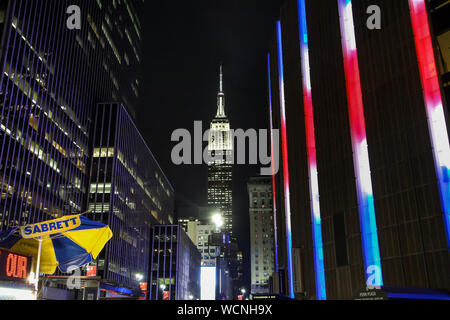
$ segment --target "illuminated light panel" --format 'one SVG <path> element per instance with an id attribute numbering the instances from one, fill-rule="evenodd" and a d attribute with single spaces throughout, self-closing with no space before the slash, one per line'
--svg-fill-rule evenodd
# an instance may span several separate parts
<path id="1" fill-rule="evenodd" d="M 0 300 L 4 299 L 5 300 L 36 300 L 36 295 L 30 290 L 23 289 L 9 288 L 1 287 L 0 290 Z"/>
<path id="2" fill-rule="evenodd" d="M 313 246 L 315 270 L 316 295 L 318 300 L 326 300 L 326 290 L 323 249 L 319 193 L 317 163 L 316 156 L 315 130 L 314 126 L 313 107 L 311 87 L 309 51 L 307 23 L 306 16 L 305 0 L 298 0 L 300 41 L 300 45 L 302 65 L 302 74 L 303 94 L 305 121 L 307 150 L 309 173 L 310 194 L 313 242 Z"/>
<path id="3" fill-rule="evenodd" d="M 285 104 L 284 79 L 284 71 L 282 41 L 281 21 L 277 21 L 277 40 L 278 58 L 279 80 L 280 95 L 281 117 L 282 152 L 283 162 L 284 190 L 285 205 L 286 227 L 287 253 L 288 284 L 289 295 L 291 298 L 295 298 L 294 293 L 293 277 L 292 246 L 292 235 L 291 220 L 290 201 L 289 168 L 288 162 L 287 139 Z"/>
<path id="4" fill-rule="evenodd" d="M 270 54 L 268 54 L 268 78 L 269 98 L 270 120 L 271 142 L 272 167 L 272 187 L 273 209 L 274 228 L 275 250 L 275 270 L 278 274 L 279 269 L 278 264 L 278 253 L 277 222 L 277 218 L 276 195 L 276 188 L 275 177 L 276 177 L 274 165 L 274 147 L 273 124 L 273 118 L 272 114 L 273 110 L 272 99 L 271 73 Z"/>
<path id="5" fill-rule="evenodd" d="M 215 300 L 216 298 L 216 267 L 211 267 L 207 266 L 209 267 L 201 267 L 201 300 Z"/>
<path id="6" fill-rule="evenodd" d="M 450 148 L 445 117 L 443 107 L 443 103 L 436 65 L 426 5 L 424 0 L 409 0 L 410 11 L 415 41 L 417 55 L 419 62 L 421 80 L 424 93 L 425 104 L 429 128 L 433 150 L 442 206 L 444 215 L 444 224 L 446 229 L 447 239 L 447 244 L 450 251 Z"/>
<path id="7" fill-rule="evenodd" d="M 375 280 L 370 283 L 379 286 L 383 285 L 377 227 L 372 186 L 370 166 L 366 133 L 363 102 L 356 42 L 353 19 L 352 0 L 338 0 L 338 6 L 339 10 L 345 73 L 349 114 L 354 161 L 356 181 L 363 252 L 366 271 L 372 266 L 378 268 Z M 366 277 L 370 276 L 366 272 Z"/>

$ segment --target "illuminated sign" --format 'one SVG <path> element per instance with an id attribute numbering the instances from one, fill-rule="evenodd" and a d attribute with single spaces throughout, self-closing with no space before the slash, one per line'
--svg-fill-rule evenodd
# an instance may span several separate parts
<path id="1" fill-rule="evenodd" d="M 169 293 L 170 295 L 169 291 L 164 291 L 163 298 L 163 300 L 168 301 L 166 300 L 170 300 L 170 298 Z"/>
<path id="2" fill-rule="evenodd" d="M 80 215 L 72 215 L 53 220 L 25 226 L 20 228 L 22 237 L 25 239 L 29 239 L 41 237 L 64 232 L 69 231 L 78 227 L 81 225 Z"/>
<path id="3" fill-rule="evenodd" d="M 147 291 L 148 287 L 148 283 L 146 282 L 141 282 L 140 285 L 139 284 L 141 290 L 143 291 Z"/>
<path id="4" fill-rule="evenodd" d="M 4 249 L 0 249 L 0 280 L 14 280 L 25 281 L 28 279 L 31 268 L 31 258 L 23 255 L 13 253 Z"/>
<path id="5" fill-rule="evenodd" d="M 201 300 L 215 300 L 216 298 L 216 267 L 201 267 Z"/>
<path id="6" fill-rule="evenodd" d="M 17 300 L 21 301 L 28 300 L 36 300 L 36 297 L 34 293 L 30 290 L 11 288 L 0 287 L 0 300 Z"/>
<path id="7" fill-rule="evenodd" d="M 97 276 L 97 266 L 88 266 L 86 270 L 86 276 L 93 277 Z"/>

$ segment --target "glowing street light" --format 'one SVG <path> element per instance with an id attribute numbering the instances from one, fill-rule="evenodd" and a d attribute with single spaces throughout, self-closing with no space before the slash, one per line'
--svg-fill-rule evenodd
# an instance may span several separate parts
<path id="1" fill-rule="evenodd" d="M 220 213 L 216 213 L 212 216 L 212 220 L 214 224 L 215 224 L 217 229 L 220 229 L 224 224 L 223 218 L 221 214 Z"/>
<path id="2" fill-rule="evenodd" d="M 135 276 L 137 281 L 141 281 L 144 277 L 142 274 L 139 273 L 135 274 Z"/>

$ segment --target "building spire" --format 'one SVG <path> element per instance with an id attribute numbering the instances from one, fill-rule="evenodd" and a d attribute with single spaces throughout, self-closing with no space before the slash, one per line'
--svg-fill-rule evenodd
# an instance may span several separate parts
<path id="1" fill-rule="evenodd" d="M 220 67 L 220 83 L 218 97 L 218 108 L 216 118 L 226 118 L 225 111 L 225 95 L 223 91 L 223 66 L 221 62 Z"/>
<path id="2" fill-rule="evenodd" d="M 220 68 L 220 88 L 219 92 L 222 93 L 223 93 L 223 66 L 221 63 Z"/>

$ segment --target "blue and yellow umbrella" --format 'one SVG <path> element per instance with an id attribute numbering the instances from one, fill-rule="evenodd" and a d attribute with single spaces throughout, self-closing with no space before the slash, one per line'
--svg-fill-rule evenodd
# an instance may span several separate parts
<path id="1" fill-rule="evenodd" d="M 112 237 L 112 232 L 107 225 L 94 221 L 88 219 L 82 215 L 71 215 L 54 220 L 48 221 L 13 229 L 0 233 L 0 247 L 5 248 L 17 253 L 32 256 L 37 263 L 36 270 L 39 266 L 39 273 L 48 274 L 50 275 L 55 273 L 57 267 L 64 273 L 70 272 L 87 264 L 97 257 L 106 244 Z"/>

